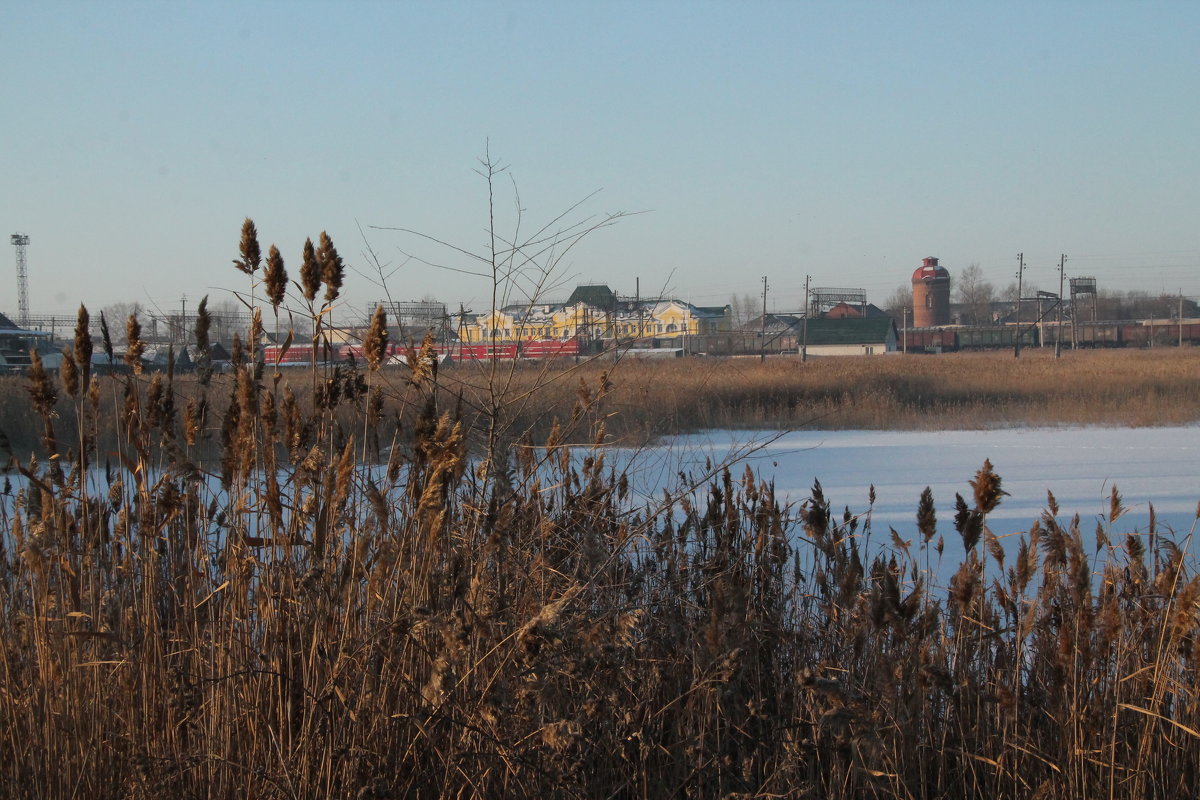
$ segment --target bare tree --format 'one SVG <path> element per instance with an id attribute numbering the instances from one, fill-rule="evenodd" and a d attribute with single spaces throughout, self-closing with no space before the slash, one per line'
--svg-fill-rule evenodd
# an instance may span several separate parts
<path id="1" fill-rule="evenodd" d="M 729 302 L 732 315 L 732 323 L 735 328 L 745 324 L 758 317 L 761 313 L 760 302 L 748 293 L 739 296 L 735 293 L 730 295 Z"/>
<path id="2" fill-rule="evenodd" d="M 894 290 L 888 297 L 885 302 L 883 308 L 889 315 L 898 320 L 902 320 L 904 313 L 904 309 L 912 310 L 913 299 L 912 290 L 910 285 L 901 285 Z"/>
<path id="3" fill-rule="evenodd" d="M 991 324 L 991 307 L 996 295 L 995 288 L 985 277 L 982 268 L 976 263 L 968 266 L 954 280 L 956 299 L 964 308 L 964 321 L 976 325 Z"/>
<path id="4" fill-rule="evenodd" d="M 101 312 L 109 323 L 113 343 L 119 345 L 128 344 L 125 330 L 125 321 L 132 315 L 138 315 L 140 319 L 145 317 L 145 311 L 141 303 L 134 301 L 125 301 L 111 304 L 104 307 Z"/>

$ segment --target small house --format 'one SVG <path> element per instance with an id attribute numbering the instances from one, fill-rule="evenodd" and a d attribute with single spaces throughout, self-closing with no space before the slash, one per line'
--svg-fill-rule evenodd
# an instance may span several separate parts
<path id="1" fill-rule="evenodd" d="M 869 317 L 863 318 L 847 317 L 838 319 L 821 318 L 809 320 L 807 327 L 807 354 L 815 356 L 860 355 L 878 355 L 897 351 L 897 332 L 894 321 L 889 317 Z"/>

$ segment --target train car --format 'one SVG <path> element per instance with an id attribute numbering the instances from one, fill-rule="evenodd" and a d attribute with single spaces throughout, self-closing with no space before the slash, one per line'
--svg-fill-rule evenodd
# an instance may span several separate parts
<path id="1" fill-rule="evenodd" d="M 1167 346 L 1181 343 L 1190 344 L 1200 343 L 1200 322 L 1185 319 L 1181 322 L 1168 320 L 1158 321 L 1145 320 L 1123 324 L 1121 328 L 1121 334 L 1127 347 L 1146 347 L 1154 345 Z"/>
<path id="2" fill-rule="evenodd" d="M 1088 347 L 1115 347 L 1122 344 L 1120 326 L 1111 322 L 1078 322 L 1073 333 L 1068 326 L 1064 331 L 1065 341 L 1074 340 L 1079 346 Z"/>
<path id="3" fill-rule="evenodd" d="M 494 359 L 509 360 L 518 358 L 518 345 L 514 343 L 508 344 L 461 344 L 450 348 L 451 358 L 467 361 L 482 361 Z"/>
<path id="4" fill-rule="evenodd" d="M 1069 322 L 1064 322 L 1061 327 L 1061 339 L 1063 347 L 1121 347 L 1125 342 L 1120 324 L 1111 321 L 1091 322 L 1077 322 L 1073 327 Z M 1057 344 L 1060 330 L 1056 322 L 1043 324 L 1043 335 L 1047 345 Z"/>
<path id="5" fill-rule="evenodd" d="M 384 365 L 402 365 L 408 363 L 408 347 L 395 344 L 389 344 L 385 352 Z M 346 360 L 353 359 L 360 362 L 365 362 L 364 347 L 360 344 L 345 344 L 339 346 L 339 360 Z M 449 356 L 448 349 L 440 345 L 433 348 L 435 358 L 439 363 L 447 360 Z M 421 347 L 417 344 L 416 351 L 420 352 Z"/>
<path id="6" fill-rule="evenodd" d="M 292 344 L 286 350 L 280 345 L 271 344 L 263 347 L 264 364 L 282 366 L 303 366 L 312 364 L 314 360 L 314 347 L 310 344 Z M 327 347 L 321 345 L 316 348 L 316 363 L 323 364 L 343 359 L 339 346 Z"/>
<path id="7" fill-rule="evenodd" d="M 1018 326 L 973 327 L 961 328 L 957 330 L 958 342 L 959 349 L 967 350 L 974 349 L 1002 349 L 1015 347 L 1019 330 L 1021 344 L 1026 347 L 1036 346 L 1037 342 L 1036 330 L 1030 326 Z"/>
<path id="8" fill-rule="evenodd" d="M 931 353 L 948 352 L 957 349 L 957 338 L 954 330 L 941 328 L 923 328 L 919 329 L 909 329 L 901 333 L 898 344 L 908 352 L 924 352 Z"/>
<path id="9" fill-rule="evenodd" d="M 536 359 L 563 357 L 573 357 L 580 354 L 580 341 L 576 338 L 562 340 L 534 340 L 522 342 L 520 346 L 520 355 L 525 358 Z"/>

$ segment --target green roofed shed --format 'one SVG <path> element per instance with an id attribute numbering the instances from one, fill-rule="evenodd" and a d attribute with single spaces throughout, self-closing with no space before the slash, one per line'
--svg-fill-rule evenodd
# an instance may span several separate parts
<path id="1" fill-rule="evenodd" d="M 894 322 L 890 317 L 866 318 L 810 319 L 807 325 L 807 337 L 808 353 L 815 355 L 840 355 L 877 354 L 895 351 L 897 338 Z"/>

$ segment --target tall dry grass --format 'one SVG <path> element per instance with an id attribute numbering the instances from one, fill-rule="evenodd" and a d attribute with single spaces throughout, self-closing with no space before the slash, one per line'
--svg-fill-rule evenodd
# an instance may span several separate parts
<path id="1" fill-rule="evenodd" d="M 568 373 L 544 386 L 571 386 L 571 403 L 542 437 L 521 410 L 539 397 L 515 378 L 499 400 L 503 418 L 478 421 L 491 408 L 416 355 L 403 376 L 371 368 L 285 376 L 253 362 L 183 392 L 173 375 L 72 378 L 36 374 L 30 386 L 50 456 L 11 461 L 0 513 L 0 795 L 46 798 L 575 797 L 1187 797 L 1200 779 L 1200 580 L 1185 541 L 1159 530 L 1109 541 L 1123 506 L 1115 493 L 1108 522 L 1086 534 L 1053 505 L 1007 553 L 991 536 L 986 519 L 1002 499 L 1001 480 L 986 463 L 953 513 L 914 497 L 921 538 L 868 549 L 871 513 L 838 515 L 818 484 L 800 506 L 787 506 L 751 471 L 719 464 L 648 502 L 636 500 L 627 475 L 608 465 L 603 447 L 624 374 Z M 934 580 L 942 536 L 962 536 L 967 556 L 947 588 Z M 96 435 L 108 407 L 120 418 L 109 450 Z M 494 446 L 471 453 L 473 435 Z"/>
<path id="2" fill-rule="evenodd" d="M 436 387 L 442 406 L 459 406 L 474 446 L 482 446 L 492 403 L 508 409 L 510 427 L 543 440 L 557 419 L 569 418 L 578 399 L 579 386 L 608 382 L 607 431 L 611 443 L 635 446 L 657 437 L 708 429 L 779 429 L 803 427 L 830 429 L 966 429 L 997 426 L 1088 425 L 1148 426 L 1190 424 L 1200 419 L 1200 396 L 1192 389 L 1200 379 L 1200 357 L 1194 347 L 1147 350 L 1104 350 L 1068 352 L 1062 361 L 1032 349 L 1018 361 L 1005 352 L 917 356 L 821 358 L 802 364 L 792 357 L 767 360 L 710 358 L 651 362 L 608 355 L 578 363 L 569 360 L 501 365 L 504 388 L 494 399 L 490 393 L 497 388 L 490 362 L 444 365 Z M 39 451 L 42 423 L 24 412 L 24 379 L 0 376 L 0 427 L 15 454 Z M 103 396 L 99 435 L 109 450 L 117 440 L 115 405 Z M 183 400 L 198 398 L 204 389 L 193 374 L 175 378 L 175 393 Z M 385 416 L 405 413 L 403 393 L 389 392 L 383 398 Z M 404 368 L 386 367 L 379 372 L 384 383 L 402 384 L 406 379 Z M 74 421 L 74 406 L 60 399 L 55 411 L 66 428 Z M 297 396 L 307 410 L 311 389 Z M 299 387 L 305 383 L 295 373 L 288 378 Z"/>
<path id="3" fill-rule="evenodd" d="M 652 361 L 606 356 L 582 363 L 526 364 L 515 370 L 514 394 L 535 393 L 537 402 L 518 416 L 523 425 L 545 436 L 554 417 L 569 416 L 577 380 L 596 381 L 606 372 L 610 383 L 608 433 L 619 442 L 638 445 L 650 438 L 707 429 L 779 429 L 803 427 L 830 429 L 968 429 L 1004 425 L 1106 425 L 1137 426 L 1187 424 L 1200 420 L 1200 395 L 1193 390 L 1200 380 L 1200 353 L 1191 347 L 1149 351 L 1109 350 L 1068 352 L 1062 361 L 1033 349 L 1017 360 L 1006 352 L 918 356 L 821 358 L 802 363 L 797 358 L 751 359 L 710 358 Z M 444 370 L 444 385 L 471 396 L 487 382 L 480 366 L 466 363 Z"/>

